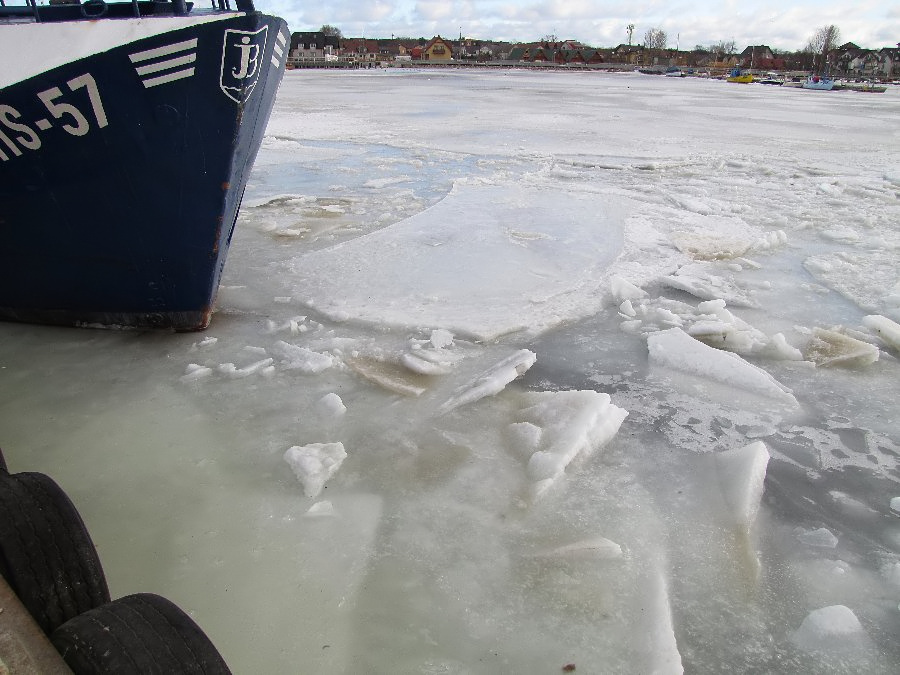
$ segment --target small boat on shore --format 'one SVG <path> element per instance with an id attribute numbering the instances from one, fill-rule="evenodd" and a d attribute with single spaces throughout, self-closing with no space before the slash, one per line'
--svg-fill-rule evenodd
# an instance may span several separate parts
<path id="1" fill-rule="evenodd" d="M 822 75 L 813 74 L 801 83 L 802 89 L 825 91 L 830 91 L 834 88 L 835 82 L 832 78 Z"/>
<path id="2" fill-rule="evenodd" d="M 83 1 L 38 6 L 34 0 L 16 6 L 0 5 L 0 287 L 0 319 L 65 325 L 186 331 L 207 328 L 243 194 L 283 75 L 291 37 L 284 19 L 256 12 L 252 0 L 236 0 L 236 10 L 224 0 L 213 0 L 213 8 L 199 9 L 184 0 Z"/>
<path id="3" fill-rule="evenodd" d="M 779 86 L 783 86 L 785 82 L 785 78 L 781 76 L 774 72 L 768 72 L 763 77 L 757 78 L 754 81 L 760 84 Z"/>
<path id="4" fill-rule="evenodd" d="M 753 75 L 750 73 L 744 73 L 738 68 L 734 68 L 726 78 L 727 82 L 747 84 L 754 81 Z"/>
<path id="5" fill-rule="evenodd" d="M 887 88 L 886 86 L 878 85 L 871 82 L 844 82 L 834 84 L 834 90 L 846 90 L 867 93 L 884 93 Z"/>

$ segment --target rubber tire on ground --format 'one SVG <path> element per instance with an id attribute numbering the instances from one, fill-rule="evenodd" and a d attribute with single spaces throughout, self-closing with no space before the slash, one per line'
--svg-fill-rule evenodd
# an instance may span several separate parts
<path id="1" fill-rule="evenodd" d="M 78 616 L 59 627 L 51 636 L 51 641 L 75 675 L 109 675 L 125 673 L 132 675 L 170 675 L 189 674 L 229 675 L 230 671 L 223 658 L 197 624 L 172 602 L 158 595 L 141 593 L 124 597 Z"/>
<path id="2" fill-rule="evenodd" d="M 81 613 L 109 602 L 110 596 L 97 551 L 77 510 L 63 490 L 49 477 L 40 473 L 23 472 L 15 474 L 0 473 L 0 573 L 47 636 L 60 625 Z"/>

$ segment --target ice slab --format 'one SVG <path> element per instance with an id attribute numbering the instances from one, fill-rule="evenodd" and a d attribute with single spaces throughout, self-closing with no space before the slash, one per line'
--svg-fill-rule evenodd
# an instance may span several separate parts
<path id="1" fill-rule="evenodd" d="M 868 328 L 880 337 L 883 341 L 894 349 L 900 351 L 900 325 L 886 317 L 879 315 L 870 315 L 863 318 L 863 325 Z"/>
<path id="2" fill-rule="evenodd" d="M 752 295 L 751 290 L 744 288 L 738 284 L 733 274 L 728 268 L 717 262 L 694 262 L 682 266 L 674 274 L 663 277 L 660 281 L 667 286 L 681 290 L 703 300 L 723 299 L 729 304 L 735 306 L 756 308 L 760 305 Z"/>
<path id="3" fill-rule="evenodd" d="M 459 407 L 476 401 L 487 396 L 492 396 L 500 392 L 511 382 L 526 372 L 535 362 L 536 356 L 532 351 L 522 349 L 516 352 L 495 364 L 472 381 L 457 389 L 449 399 L 440 407 L 439 412 L 443 414 L 451 411 Z"/>
<path id="4" fill-rule="evenodd" d="M 806 348 L 806 358 L 820 366 L 863 367 L 871 364 L 879 359 L 879 351 L 877 346 L 859 340 L 836 330 L 817 328 L 813 330 L 813 336 Z"/>
<path id="5" fill-rule="evenodd" d="M 371 357 L 357 356 L 344 358 L 345 364 L 356 373 L 365 379 L 389 391 L 406 396 L 421 396 L 428 388 L 428 378 L 422 374 L 413 372 L 404 366 Z"/>
<path id="6" fill-rule="evenodd" d="M 698 376 L 796 406 L 797 402 L 790 390 L 765 371 L 746 361 L 736 354 L 715 349 L 693 338 L 679 328 L 673 328 L 650 334 L 648 338 L 649 357 L 651 362 L 683 372 Z"/>
<path id="7" fill-rule="evenodd" d="M 305 347 L 296 345 L 283 341 L 278 341 L 273 346 L 273 350 L 280 358 L 280 367 L 286 370 L 296 370 L 303 373 L 312 374 L 320 373 L 334 365 L 334 358 L 328 354 L 315 352 Z"/>
<path id="8" fill-rule="evenodd" d="M 563 545 L 549 550 L 539 552 L 534 555 L 541 557 L 560 558 L 609 559 L 621 558 L 624 554 L 622 548 L 619 544 L 604 537 L 598 536 Z"/>
<path id="9" fill-rule="evenodd" d="M 893 514 L 900 516 L 900 497 L 893 497 L 890 501 L 890 509 Z"/>
<path id="10" fill-rule="evenodd" d="M 795 531 L 799 541 L 809 546 L 821 548 L 835 548 L 840 540 L 827 528 L 821 527 L 813 530 L 806 530 L 799 528 Z"/>
<path id="11" fill-rule="evenodd" d="M 555 325 L 564 319 L 585 316 L 600 307 L 609 285 L 603 274 L 622 249 L 626 199 L 568 192 L 519 183 L 508 185 L 481 185 L 459 181 L 443 201 L 417 215 L 373 233 L 292 259 L 289 265 L 295 277 L 293 295 L 332 318 L 353 319 L 380 324 L 440 327 L 486 340 L 521 329 Z"/>
<path id="12" fill-rule="evenodd" d="M 517 438 L 523 438 L 537 449 L 529 457 L 527 464 L 528 477 L 533 482 L 532 497 L 540 496 L 559 477 L 576 457 L 586 457 L 607 443 L 616 435 L 628 412 L 612 404 L 609 394 L 593 391 L 563 391 L 559 392 L 530 392 L 523 395 L 522 400 L 524 407 L 518 411 L 517 420 L 511 427 L 511 434 Z M 539 429 L 540 433 L 529 433 L 535 428 Z"/>
<path id="13" fill-rule="evenodd" d="M 764 488 L 765 475 L 770 456 L 767 448 L 763 442 L 757 441 L 748 445 L 716 454 L 715 458 L 717 475 L 720 489 L 725 502 L 729 510 L 729 515 L 734 524 L 744 527 L 751 527 L 756 517 Z"/>

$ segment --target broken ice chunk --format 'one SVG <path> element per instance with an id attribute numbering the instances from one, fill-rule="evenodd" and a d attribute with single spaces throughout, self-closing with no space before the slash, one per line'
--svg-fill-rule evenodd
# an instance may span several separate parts
<path id="1" fill-rule="evenodd" d="M 358 356 L 343 359 L 347 366 L 367 380 L 392 392 L 407 396 L 419 396 L 427 390 L 426 377 L 393 363 L 381 361 L 375 358 Z"/>
<path id="2" fill-rule="evenodd" d="M 424 375 L 443 375 L 452 372 L 452 361 L 448 359 L 442 359 L 439 350 L 433 350 L 419 349 L 412 352 L 405 353 L 401 357 L 401 363 L 410 370 L 416 373 Z"/>
<path id="3" fill-rule="evenodd" d="M 803 360 L 802 352 L 788 343 L 786 337 L 781 333 L 777 333 L 772 336 L 770 343 L 765 347 L 764 351 L 769 357 L 784 360 L 792 360 L 799 361 Z"/>
<path id="4" fill-rule="evenodd" d="M 719 453 L 714 457 L 719 487 L 729 511 L 729 515 L 734 524 L 749 528 L 755 520 L 763 492 L 767 466 L 770 456 L 765 444 L 759 440 L 745 446 Z"/>
<path id="5" fill-rule="evenodd" d="M 200 348 L 208 347 L 217 343 L 218 338 L 212 336 L 208 336 L 198 342 L 192 344 L 191 351 L 196 350 Z"/>
<path id="6" fill-rule="evenodd" d="M 879 351 L 876 346 L 851 337 L 839 331 L 819 328 L 815 328 L 811 339 L 806 348 L 806 359 L 812 361 L 819 366 L 829 366 L 860 367 L 872 364 L 879 359 Z"/>
<path id="7" fill-rule="evenodd" d="M 218 371 L 223 374 L 231 378 L 244 378 L 259 372 L 264 372 L 273 362 L 273 358 L 267 358 L 241 368 L 237 368 L 233 363 L 226 363 L 218 365 Z"/>
<path id="8" fill-rule="evenodd" d="M 315 503 L 309 508 L 305 514 L 308 517 L 328 517 L 336 515 L 332 502 L 327 500 L 323 500 Z"/>
<path id="9" fill-rule="evenodd" d="M 900 497 L 893 497 L 890 502 L 890 509 L 893 514 L 900 516 Z"/>
<path id="10" fill-rule="evenodd" d="M 764 234 L 752 244 L 751 250 L 756 251 L 766 251 L 774 249 L 785 244 L 788 238 L 786 233 L 782 230 L 776 230 Z"/>
<path id="11" fill-rule="evenodd" d="M 579 455 L 589 455 L 614 437 L 628 413 L 624 410 L 612 404 L 608 394 L 594 391 L 565 391 L 561 392 L 536 392 L 525 394 L 524 401 L 531 404 L 518 413 L 522 419 L 542 429 L 539 449 L 531 455 L 527 467 L 529 477 L 533 482 L 541 484 L 541 491 L 550 485 L 541 481 L 552 481 L 562 474 L 569 463 Z"/>
<path id="12" fill-rule="evenodd" d="M 619 311 L 621 315 L 632 318 L 636 316 L 636 312 L 630 300 L 624 300 L 619 306 Z"/>
<path id="13" fill-rule="evenodd" d="M 179 379 L 183 382 L 189 382 L 198 380 L 210 376 L 213 372 L 211 368 L 190 362 L 186 368 L 186 373 Z"/>
<path id="14" fill-rule="evenodd" d="M 715 349 L 693 338 L 679 328 L 673 328 L 648 335 L 648 349 L 651 362 L 683 372 L 706 378 L 768 397 L 798 405 L 790 390 L 765 371 L 749 363 L 734 353 Z"/>
<path id="15" fill-rule="evenodd" d="M 862 323 L 873 332 L 879 336 L 884 342 L 896 350 L 900 350 L 900 325 L 891 320 L 886 317 L 879 315 L 870 315 L 863 318 Z"/>
<path id="16" fill-rule="evenodd" d="M 331 417 L 339 417 L 346 413 L 347 409 L 339 395 L 335 393 L 328 393 L 318 400 L 318 407 L 326 414 Z"/>
<path id="17" fill-rule="evenodd" d="M 746 354 L 758 349 L 765 344 L 765 337 L 756 330 L 742 330 L 732 323 L 724 323 L 718 319 L 711 321 L 697 321 L 687 329 L 688 334 L 692 337 L 718 349 L 722 349 L 738 353 Z"/>
<path id="18" fill-rule="evenodd" d="M 437 349 L 441 349 L 453 345 L 454 336 L 452 332 L 444 329 L 436 329 L 431 332 L 430 341 L 433 347 Z"/>
<path id="19" fill-rule="evenodd" d="M 312 498 L 318 496 L 325 484 L 339 469 L 347 454 L 341 442 L 321 444 L 317 443 L 304 446 L 293 446 L 285 452 L 284 458 L 302 485 L 306 496 Z"/>
<path id="20" fill-rule="evenodd" d="M 508 430 L 511 444 L 518 454 L 530 457 L 539 447 L 542 435 L 542 429 L 538 426 L 529 422 L 516 422 L 509 425 Z"/>
<path id="21" fill-rule="evenodd" d="M 835 548 L 839 540 L 830 530 L 823 527 L 812 530 L 804 530 L 800 527 L 795 531 L 798 539 L 803 543 L 810 546 L 822 548 Z"/>
<path id="22" fill-rule="evenodd" d="M 804 619 L 800 627 L 791 637 L 792 641 L 806 651 L 831 651 L 842 647 L 841 641 L 849 638 L 860 637 L 864 634 L 862 627 L 854 612 L 844 605 L 835 605 L 811 611 Z"/>
<path id="23" fill-rule="evenodd" d="M 317 374 L 331 367 L 334 363 L 334 358 L 329 354 L 315 352 L 307 348 L 295 345 L 282 341 L 278 341 L 273 345 L 272 350 L 281 357 L 283 366 L 287 370 L 298 370 L 304 373 Z"/>
<path id="24" fill-rule="evenodd" d="M 623 551 L 620 545 L 602 536 L 599 536 L 560 546 L 550 550 L 537 553 L 539 557 L 570 558 L 616 559 L 623 557 Z"/>
<path id="25" fill-rule="evenodd" d="M 441 414 L 446 413 L 458 407 L 478 400 L 487 396 L 495 395 L 504 389 L 506 385 L 525 373 L 536 362 L 536 356 L 532 351 L 522 349 L 518 351 L 491 367 L 472 382 L 456 390 L 453 396 L 444 403 L 439 410 Z"/>
<path id="26" fill-rule="evenodd" d="M 724 299 L 730 305 L 734 306 L 755 308 L 759 307 L 758 302 L 751 297 L 750 292 L 738 286 L 733 275 L 715 263 L 703 262 L 696 262 L 687 264 L 678 269 L 675 274 L 667 276 L 661 279 L 662 283 L 670 287 L 685 291 L 698 298 L 706 300 Z"/>
<path id="27" fill-rule="evenodd" d="M 670 238 L 678 250 L 696 259 L 703 260 L 713 260 L 730 259 L 740 257 L 751 248 L 752 242 L 747 237 L 729 233 L 675 231 L 670 234 Z"/>
<path id="28" fill-rule="evenodd" d="M 619 276 L 613 276 L 610 281 L 610 288 L 613 298 L 619 303 L 628 300 L 638 300 L 647 296 L 647 292 L 623 278 Z"/>

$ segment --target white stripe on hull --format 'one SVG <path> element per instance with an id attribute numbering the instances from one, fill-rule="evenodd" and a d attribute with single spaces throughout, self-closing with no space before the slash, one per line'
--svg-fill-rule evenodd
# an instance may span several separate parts
<path id="1" fill-rule="evenodd" d="M 192 53 L 187 55 L 138 67 L 136 69 L 138 75 L 142 76 L 182 66 L 196 61 L 196 54 Z"/>
<path id="2" fill-rule="evenodd" d="M 198 41 L 195 37 L 194 39 L 189 40 L 132 54 L 129 57 L 132 62 L 136 63 L 180 52 L 192 50 L 196 48 Z"/>
<path id="3" fill-rule="evenodd" d="M 289 38 L 285 36 L 285 34 L 279 31 L 276 36 L 275 43 L 273 46 L 273 53 L 271 59 L 270 59 L 273 66 L 277 68 L 281 66 L 281 61 L 284 56 L 285 49 Z"/>
<path id="4" fill-rule="evenodd" d="M 175 72 L 154 78 L 150 78 L 143 81 L 144 87 L 148 88 L 156 86 L 180 79 L 182 79 L 193 76 L 194 72 L 194 68 L 184 70 Z"/>

